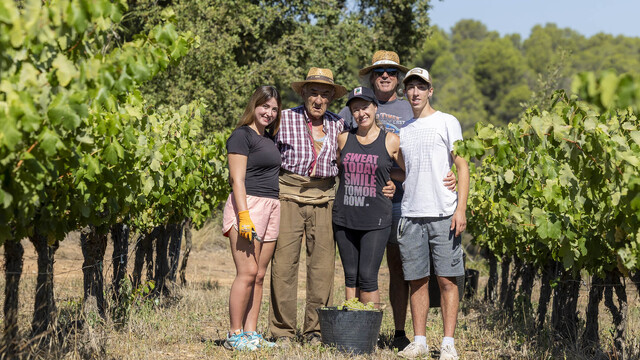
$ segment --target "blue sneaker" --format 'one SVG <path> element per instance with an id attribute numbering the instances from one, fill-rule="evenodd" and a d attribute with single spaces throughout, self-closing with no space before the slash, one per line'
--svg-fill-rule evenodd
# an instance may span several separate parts
<path id="1" fill-rule="evenodd" d="M 249 342 L 250 343 L 254 345 L 258 348 L 273 348 L 277 346 L 276 343 L 265 340 L 262 335 L 254 331 L 247 331 L 249 332 L 244 332 L 244 334 L 247 338 Z"/>
<path id="2" fill-rule="evenodd" d="M 253 351 L 257 350 L 257 346 L 252 343 L 248 341 L 247 335 L 246 337 L 244 332 L 240 331 L 240 332 L 237 331 L 232 334 L 228 334 L 226 339 L 223 345 L 226 349 L 232 350 L 247 351 Z"/>

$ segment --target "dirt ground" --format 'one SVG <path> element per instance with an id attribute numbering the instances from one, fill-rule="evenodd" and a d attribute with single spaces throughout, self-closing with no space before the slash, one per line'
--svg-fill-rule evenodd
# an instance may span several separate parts
<path id="1" fill-rule="evenodd" d="M 110 323 L 104 326 L 104 353 L 93 358 L 126 359 L 237 358 L 238 354 L 230 352 L 221 346 L 228 327 L 228 295 L 230 286 L 235 276 L 235 268 L 229 250 L 228 240 L 220 235 L 219 226 L 212 223 L 193 233 L 193 246 L 186 273 L 188 286 L 177 289 L 178 300 L 170 305 L 150 306 L 146 304 L 132 310 L 130 319 L 125 327 L 117 329 Z M 456 343 L 462 359 L 552 359 L 560 357 L 571 359 L 585 358 L 585 354 L 575 347 L 558 341 L 550 334 L 531 335 L 526 317 L 516 322 L 500 318 L 500 310 L 481 303 L 479 294 L 475 299 L 461 304 L 456 335 Z M 55 255 L 54 272 L 54 291 L 60 319 L 82 307 L 82 255 L 78 233 L 72 233 L 62 242 Z M 35 250 L 29 241 L 24 240 L 24 267 L 21 281 L 19 319 L 20 331 L 25 342 L 29 341 L 28 332 L 33 311 L 37 267 Z M 292 349 L 253 354 L 248 358 L 347 359 L 351 357 L 326 348 L 297 343 Z M 640 302 L 634 287 L 629 286 L 628 346 L 640 354 Z M 428 342 L 432 348 L 431 357 L 437 359 L 442 330 L 439 310 L 432 309 L 429 316 L 427 332 Z M 611 349 L 611 316 L 602 304 L 601 309 L 601 341 L 604 349 Z M 305 262 L 303 249 L 300 266 L 298 296 L 298 319 L 301 324 L 305 292 Z M 334 278 L 335 302 L 340 302 L 344 297 L 344 280 L 341 264 L 337 258 Z M 258 327 L 263 331 L 267 329 L 269 276 L 267 272 L 263 302 Z M 388 304 L 388 268 L 383 260 L 379 277 L 382 302 Z M 393 332 L 391 309 L 386 307 L 380 336 L 381 342 L 389 338 Z M 104 273 L 106 283 L 111 279 L 113 268 L 111 261 L 113 250 L 110 241 L 105 256 Z M 396 359 L 398 355 L 383 346 L 370 356 L 360 358 Z M 589 292 L 581 287 L 580 305 L 582 319 Z M 73 359 L 80 358 L 73 345 L 59 357 Z M 469 264 L 486 274 L 486 264 L 471 258 Z M 130 244 L 128 274 L 132 272 L 134 244 Z M 41 352 L 31 356 L 35 358 L 53 358 L 51 354 Z M 411 322 L 409 313 L 406 328 L 408 335 L 412 339 Z M 486 276 L 480 276 L 479 288 L 481 292 L 486 283 Z M 0 247 L 0 266 L 4 265 L 4 254 Z M 608 358 L 605 351 L 595 358 Z M 4 277 L 1 278 L 0 287 L 4 289 Z M 538 295 L 535 289 L 533 299 L 535 303 Z M 0 301 L 4 302 L 4 290 L 0 296 Z"/>

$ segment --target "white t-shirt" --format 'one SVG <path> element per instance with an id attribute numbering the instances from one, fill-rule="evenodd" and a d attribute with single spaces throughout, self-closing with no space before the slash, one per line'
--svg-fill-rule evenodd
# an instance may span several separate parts
<path id="1" fill-rule="evenodd" d="M 402 202 L 402 217 L 445 217 L 453 214 L 457 206 L 457 192 L 449 190 L 445 187 L 443 180 L 447 173 L 451 170 L 453 163 L 452 153 L 455 141 L 462 140 L 462 133 L 459 121 L 452 115 L 438 111 L 424 118 L 413 118 L 405 123 L 400 132 L 400 144 L 406 167 L 406 176 L 403 186 L 405 192 Z"/>

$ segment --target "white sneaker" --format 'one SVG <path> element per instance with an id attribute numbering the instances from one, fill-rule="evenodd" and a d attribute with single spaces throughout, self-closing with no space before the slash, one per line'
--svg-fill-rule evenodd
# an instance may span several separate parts
<path id="1" fill-rule="evenodd" d="M 414 341 L 405 347 L 402 351 L 398 352 L 398 356 L 408 359 L 413 359 L 429 355 L 428 354 L 428 346 L 425 346 Z"/>
<path id="2" fill-rule="evenodd" d="M 439 359 L 442 360 L 458 360 L 459 358 L 455 348 L 453 345 L 448 344 L 442 346 Z"/>

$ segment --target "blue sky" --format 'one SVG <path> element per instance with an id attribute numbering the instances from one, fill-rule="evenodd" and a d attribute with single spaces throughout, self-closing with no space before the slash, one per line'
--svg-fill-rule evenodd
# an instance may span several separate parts
<path id="1" fill-rule="evenodd" d="M 568 27 L 588 37 L 600 32 L 616 35 L 620 35 L 640 37 L 640 0 L 485 0 L 431 0 L 432 9 L 429 14 L 431 21 L 431 25 L 436 25 L 448 32 L 455 23 L 462 19 L 471 19 L 478 20 L 487 26 L 489 31 L 497 31 L 502 35 L 520 33 L 523 39 L 528 38 L 532 27 L 538 24 L 554 23 L 559 27 L 563 28 Z"/>

